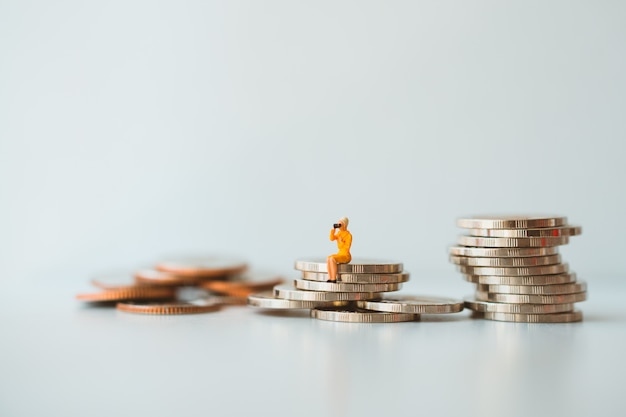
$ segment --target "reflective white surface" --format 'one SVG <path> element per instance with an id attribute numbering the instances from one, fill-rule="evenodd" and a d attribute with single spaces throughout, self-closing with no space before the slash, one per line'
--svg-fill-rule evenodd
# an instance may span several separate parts
<path id="1" fill-rule="evenodd" d="M 470 319 L 467 312 L 452 315 L 424 316 L 422 322 L 374 325 L 325 322 L 309 318 L 307 313 L 264 312 L 247 307 L 232 307 L 216 313 L 171 317 L 138 315 L 119 312 L 111 308 L 89 307 L 71 299 L 81 288 L 58 288 L 51 285 L 16 285 L 3 289 L 4 298 L 0 306 L 0 370 L 0 416 L 58 415 L 63 416 L 151 415 L 164 416 L 205 413 L 210 415 L 319 416 L 323 415 L 374 416 L 394 413 L 480 416 L 619 415 L 626 405 L 623 389 L 626 314 L 624 281 L 612 276 L 599 281 L 589 276 L 590 300 L 579 305 L 586 317 L 582 323 L 549 325 L 504 323 Z M 460 297 L 471 292 L 471 285 L 452 272 L 438 276 L 415 275 L 402 292 Z"/>

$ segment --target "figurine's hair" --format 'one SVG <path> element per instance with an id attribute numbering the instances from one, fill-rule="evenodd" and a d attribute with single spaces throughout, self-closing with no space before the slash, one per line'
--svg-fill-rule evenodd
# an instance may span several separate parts
<path id="1" fill-rule="evenodd" d="M 345 226 L 347 230 L 347 228 L 349 223 L 349 219 L 346 217 L 342 217 L 342 218 L 338 220 L 343 223 Z"/>

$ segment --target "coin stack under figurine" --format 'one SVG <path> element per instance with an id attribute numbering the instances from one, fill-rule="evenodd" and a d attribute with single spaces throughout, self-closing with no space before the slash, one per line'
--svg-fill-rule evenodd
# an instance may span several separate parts
<path id="1" fill-rule="evenodd" d="M 465 280 L 477 284 L 477 290 L 474 297 L 465 300 L 465 306 L 475 312 L 475 316 L 491 320 L 516 322 L 557 323 L 582 321 L 582 313 L 574 309 L 574 303 L 584 301 L 587 295 L 585 282 L 577 282 L 576 274 L 570 271 L 567 263 L 563 263 L 557 247 L 568 243 L 569 237 L 582 234 L 581 227 L 567 224 L 567 218 L 562 216 L 479 216 L 457 219 L 457 226 L 466 229 L 468 234 L 458 236 L 457 245 L 449 249 L 451 262 L 457 265 Z"/>
<path id="2" fill-rule="evenodd" d="M 296 260 L 295 269 L 301 272 L 301 278 L 295 280 L 293 286 L 283 285 L 274 287 L 273 292 L 266 292 L 252 295 L 248 297 L 249 306 L 271 309 L 311 309 L 311 317 L 323 320 L 346 322 L 375 323 L 401 322 L 418 320 L 421 314 L 436 314 L 457 312 L 463 310 L 463 303 L 458 300 L 435 297 L 407 296 L 383 296 L 387 292 L 398 291 L 404 282 L 409 281 L 409 273 L 403 271 L 403 263 L 387 261 L 370 261 L 356 260 L 338 265 L 338 282 L 327 282 L 329 278 L 326 260 Z"/>

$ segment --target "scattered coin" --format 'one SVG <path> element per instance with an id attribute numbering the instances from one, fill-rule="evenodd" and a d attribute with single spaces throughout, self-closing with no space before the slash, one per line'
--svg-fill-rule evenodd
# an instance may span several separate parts
<path id="1" fill-rule="evenodd" d="M 346 283 L 371 284 L 400 283 L 408 281 L 410 276 L 409 272 L 404 272 L 400 273 L 380 274 L 347 273 L 339 274 L 338 278 L 339 282 Z M 308 271 L 302 271 L 302 278 L 311 281 L 319 281 L 326 282 L 329 278 L 327 273 L 314 272 Z"/>
<path id="2" fill-rule="evenodd" d="M 462 311 L 464 307 L 464 302 L 456 299 L 429 296 L 399 295 L 386 296 L 382 300 L 376 301 L 357 301 L 356 304 L 359 308 L 376 311 L 398 313 L 427 314 L 437 314 L 454 313 Z"/>
<path id="3" fill-rule="evenodd" d="M 255 307 L 271 309 L 310 309 L 318 307 L 336 307 L 348 305 L 349 301 L 313 301 L 293 300 L 289 300 L 281 298 L 277 298 L 273 293 L 273 291 L 266 291 L 261 293 L 253 294 L 248 296 L 248 305 Z"/>
<path id="4" fill-rule="evenodd" d="M 455 264 L 459 265 L 470 266 L 497 267 L 521 267 L 536 266 L 551 265 L 561 263 L 561 258 L 559 254 L 554 255 L 535 257 L 509 257 L 505 258 L 491 257 L 478 257 L 456 256 L 450 256 L 450 261 Z"/>
<path id="5" fill-rule="evenodd" d="M 453 246 L 448 249 L 451 256 L 479 257 L 530 257 L 535 257 L 553 255 L 558 254 L 558 247 L 520 248 L 487 248 L 460 246 Z"/>
<path id="6" fill-rule="evenodd" d="M 382 323 L 403 322 L 419 320 L 420 316 L 416 314 L 406 313 L 395 313 L 381 312 L 365 310 L 354 307 L 329 307 L 327 308 L 315 308 L 311 310 L 311 317 L 322 320 L 339 322 L 362 323 Z"/>
<path id="7" fill-rule="evenodd" d="M 535 228 L 554 227 L 564 226 L 567 222 L 567 218 L 563 216 L 545 215 L 483 215 L 481 216 L 475 216 L 457 219 L 457 226 L 462 228 L 509 229 Z"/>
<path id="8" fill-rule="evenodd" d="M 502 276 L 480 275 L 470 275 L 464 274 L 463 276 L 465 280 L 478 284 L 497 285 L 553 285 L 571 283 L 576 282 L 577 277 L 575 273 L 567 273 L 563 274 L 545 275 L 523 276 Z"/>
<path id="9" fill-rule="evenodd" d="M 574 312 L 569 312 L 550 314 L 528 314 L 496 313 L 487 312 L 483 313 L 477 313 L 482 315 L 483 318 L 489 320 L 528 323 L 565 323 L 582 321 L 583 317 L 581 311 L 572 311 Z"/>
<path id="10" fill-rule="evenodd" d="M 469 309 L 478 312 L 508 313 L 539 314 L 549 314 L 566 312 L 570 312 L 574 310 L 574 304 L 570 303 L 554 304 L 520 304 L 498 303 L 478 300 L 471 298 L 465 298 L 465 306 Z"/>
<path id="11" fill-rule="evenodd" d="M 538 286 L 528 285 L 489 285 L 479 284 L 477 288 L 480 291 L 485 291 L 490 293 L 513 294 L 544 295 L 563 294 L 567 294 L 585 292 L 587 288 L 586 283 L 582 282 L 553 285 L 542 285 Z"/>
<path id="12" fill-rule="evenodd" d="M 312 291 L 331 292 L 352 292 L 371 293 L 395 291 L 399 290 L 403 284 L 399 283 L 371 284 L 346 283 L 342 282 L 335 283 L 303 280 L 295 280 L 294 284 L 297 289 Z"/>
<path id="13" fill-rule="evenodd" d="M 170 302 L 160 303 L 138 302 L 122 302 L 117 304 L 116 308 L 121 311 L 132 313 L 150 314 L 159 315 L 169 315 L 192 314 L 212 312 L 220 309 L 222 304 L 210 299 L 201 299 L 196 301 L 186 302 Z"/>
<path id="14" fill-rule="evenodd" d="M 479 247 L 502 248 L 512 247 L 516 248 L 537 247 L 548 247 L 567 244 L 569 241 L 569 237 L 562 237 L 522 238 L 488 238 L 462 235 L 457 238 L 457 243 L 461 245 Z"/>
<path id="15" fill-rule="evenodd" d="M 247 264 L 241 260 L 218 257 L 191 257 L 175 260 L 164 261 L 156 264 L 156 269 L 163 272 L 169 272 L 181 276 L 203 278 L 212 278 L 241 273 L 247 269 Z"/>
<path id="16" fill-rule="evenodd" d="M 197 276 L 188 276 L 178 275 L 173 273 L 160 271 L 151 269 L 143 269 L 135 272 L 134 276 L 136 283 L 141 284 L 157 286 L 190 286 L 198 284 L 201 279 Z"/>
<path id="17" fill-rule="evenodd" d="M 76 299 L 83 301 L 92 302 L 130 301 L 133 300 L 156 300 L 173 299 L 176 294 L 175 289 L 165 287 L 161 288 L 145 287 L 131 287 L 124 289 L 119 289 L 107 290 L 96 293 L 84 293 L 76 295 Z"/>
<path id="18" fill-rule="evenodd" d="M 283 283 L 285 281 L 281 278 L 272 278 L 272 279 L 260 281 L 222 281 L 216 280 L 206 281 L 199 284 L 201 287 L 216 293 L 243 297 L 247 297 L 248 295 L 267 290 L 271 290 L 275 286 Z"/>
<path id="19" fill-rule="evenodd" d="M 400 273 L 403 269 L 403 264 L 395 261 L 355 259 L 353 259 L 350 263 L 338 264 L 338 272 L 340 275 L 346 273 L 381 274 Z M 326 259 L 314 259 L 312 260 L 300 260 L 295 262 L 295 269 L 301 271 L 319 272 L 328 273 L 327 268 Z"/>

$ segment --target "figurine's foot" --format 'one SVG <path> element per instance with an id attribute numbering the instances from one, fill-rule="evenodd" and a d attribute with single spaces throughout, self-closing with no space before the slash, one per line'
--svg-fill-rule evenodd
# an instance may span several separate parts
<path id="1" fill-rule="evenodd" d="M 325 282 L 329 283 L 337 283 L 337 280 L 330 280 L 330 279 Z"/>

